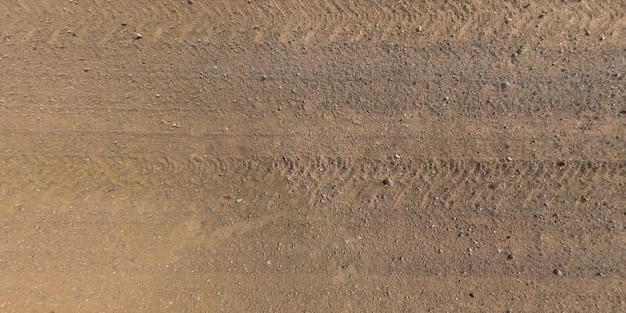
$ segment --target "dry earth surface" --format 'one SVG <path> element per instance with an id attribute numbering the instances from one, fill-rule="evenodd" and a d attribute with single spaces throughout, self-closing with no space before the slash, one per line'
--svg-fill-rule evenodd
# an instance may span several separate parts
<path id="1" fill-rule="evenodd" d="M 622 0 L 591 1 L 483 0 L 458 1 L 274 0 L 114 0 L 0 0 L 0 312 L 626 312 L 626 3 Z"/>

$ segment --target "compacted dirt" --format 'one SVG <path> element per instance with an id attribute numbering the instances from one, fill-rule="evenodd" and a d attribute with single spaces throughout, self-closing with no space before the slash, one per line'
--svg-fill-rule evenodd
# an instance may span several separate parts
<path id="1" fill-rule="evenodd" d="M 626 312 L 626 1 L 537 1 L 533 0 L 409 1 L 319 0 L 305 1 L 246 0 L 105 1 L 1 0 L 0 13 L 0 312 Z"/>

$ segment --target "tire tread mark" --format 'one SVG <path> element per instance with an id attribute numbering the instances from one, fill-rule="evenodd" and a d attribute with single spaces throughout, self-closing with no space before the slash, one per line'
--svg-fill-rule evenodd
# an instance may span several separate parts
<path id="1" fill-rule="evenodd" d="M 5 6 L 8 18 L 3 24 L 19 26 L 9 28 L 9 32 L 32 33 L 32 28 L 43 27 L 26 19 L 22 21 L 25 12 L 32 18 L 38 18 L 44 15 L 63 16 L 66 22 L 52 21 L 50 25 L 42 26 L 53 31 L 67 25 L 79 25 L 73 31 L 85 38 L 93 24 L 103 27 L 124 21 L 130 21 L 130 25 L 144 31 L 148 37 L 154 35 L 154 40 L 160 40 L 157 33 L 160 26 L 177 25 L 172 37 L 185 41 L 193 42 L 200 32 L 206 36 L 215 32 L 214 28 L 225 28 L 220 32 L 230 39 L 247 39 L 255 25 L 260 26 L 255 35 L 257 40 L 269 40 L 288 41 L 294 39 L 321 43 L 344 39 L 348 41 L 364 40 L 363 32 L 371 32 L 368 40 L 380 41 L 418 38 L 414 30 L 419 26 L 428 27 L 427 31 L 432 40 L 449 37 L 452 32 L 461 40 L 476 40 L 494 33 L 509 33 L 512 37 L 531 32 L 543 40 L 568 34 L 579 34 L 585 30 L 617 39 L 622 38 L 626 21 L 626 4 L 617 5 L 599 2 L 563 4 L 537 3 L 527 9 L 515 6 L 508 8 L 493 5 L 490 1 L 456 2 L 450 1 L 446 4 L 432 0 L 421 3 L 399 2 L 395 4 L 363 3 L 359 1 L 343 2 L 331 0 L 289 2 L 270 1 L 267 8 L 242 1 L 223 1 L 209 4 L 196 2 L 192 7 L 183 1 L 166 4 L 160 3 L 147 4 L 133 1 L 121 1 L 113 7 L 103 1 L 94 1 L 89 4 L 70 4 L 60 1 L 42 1 L 37 5 L 30 5 L 25 1 L 18 1 L 18 6 Z M 504 23 L 503 16 L 516 16 L 515 20 L 508 25 Z M 301 34 L 293 30 L 303 30 Z"/>
<path id="2" fill-rule="evenodd" d="M 294 155 L 276 158 L 262 158 L 246 159 L 211 157 L 193 155 L 186 159 L 164 155 L 126 156 L 66 156 L 21 155 L 0 157 L 3 167 L 0 182 L 0 193 L 17 201 L 25 201 L 19 197 L 25 191 L 31 194 L 33 199 L 49 199 L 50 206 L 57 205 L 68 208 L 83 203 L 122 207 L 131 203 L 163 203 L 161 210 L 168 211 L 178 206 L 201 207 L 204 197 L 198 194 L 211 182 L 226 177 L 235 177 L 244 184 L 256 184 L 260 181 L 273 181 L 283 184 L 287 194 L 304 196 L 311 207 L 335 202 L 365 208 L 382 205 L 393 206 L 414 205 L 421 209 L 432 206 L 461 207 L 473 206 L 490 207 L 514 207 L 529 208 L 538 206 L 547 199 L 557 206 L 577 205 L 591 205 L 597 203 L 619 204 L 624 200 L 623 185 L 626 181 L 626 165 L 622 162 L 569 160 L 565 166 L 559 166 L 553 161 L 508 161 L 496 159 L 427 159 L 404 157 L 400 160 L 386 159 L 358 159 L 344 156 Z M 382 183 L 385 177 L 394 180 L 393 186 Z"/>

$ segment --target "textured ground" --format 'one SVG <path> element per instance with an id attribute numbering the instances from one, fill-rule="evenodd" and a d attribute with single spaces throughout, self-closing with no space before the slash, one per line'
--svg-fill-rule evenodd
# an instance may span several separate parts
<path id="1" fill-rule="evenodd" d="M 622 1 L 490 1 L 238 0 L 208 1 L 0 0 L 0 297 L 0 312 L 626 312 L 626 3 Z"/>

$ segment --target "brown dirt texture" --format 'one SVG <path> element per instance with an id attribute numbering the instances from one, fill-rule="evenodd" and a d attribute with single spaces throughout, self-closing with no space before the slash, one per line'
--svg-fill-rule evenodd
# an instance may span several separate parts
<path id="1" fill-rule="evenodd" d="M 0 312 L 626 312 L 626 2 L 622 0 L 466 0 L 342 0 L 164 0 L 0 0 Z"/>

